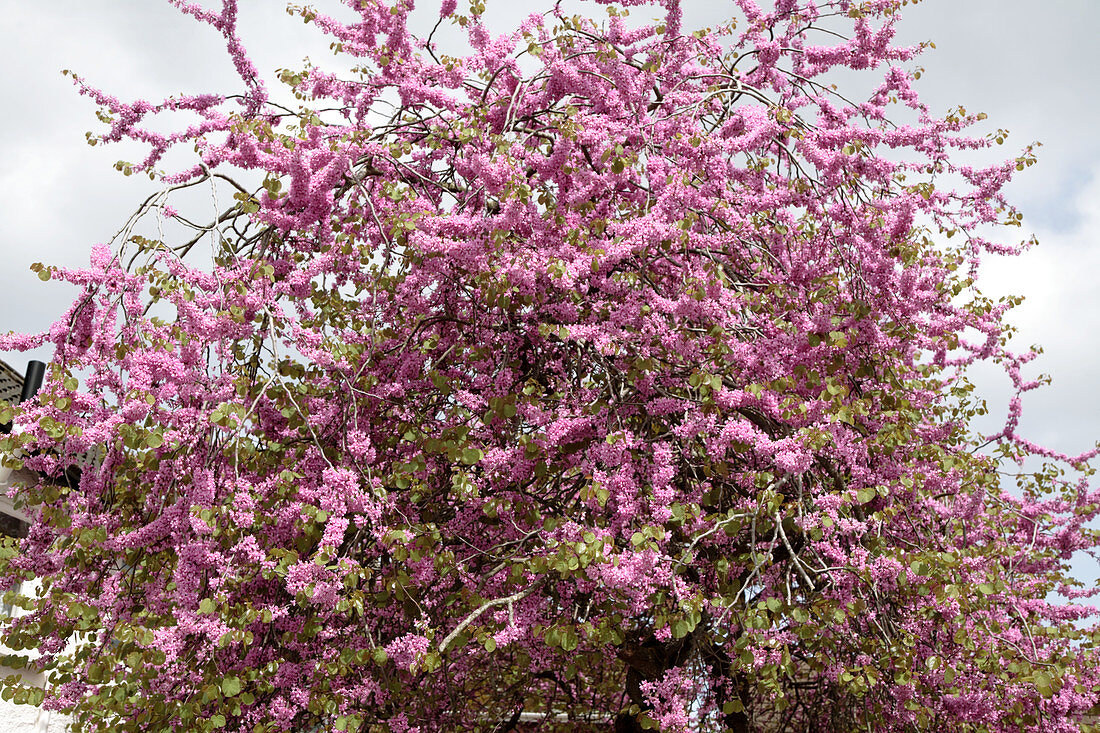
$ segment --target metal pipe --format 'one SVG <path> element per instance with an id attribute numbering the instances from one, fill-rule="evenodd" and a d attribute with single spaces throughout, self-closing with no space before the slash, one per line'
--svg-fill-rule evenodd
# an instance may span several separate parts
<path id="1" fill-rule="evenodd" d="M 20 403 L 24 403 L 33 398 L 42 385 L 44 379 L 46 366 L 43 362 L 35 360 L 30 360 L 28 364 L 22 387 L 20 399 Z"/>

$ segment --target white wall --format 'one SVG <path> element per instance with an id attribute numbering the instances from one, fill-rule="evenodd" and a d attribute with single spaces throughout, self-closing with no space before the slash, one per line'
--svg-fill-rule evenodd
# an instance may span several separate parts
<path id="1" fill-rule="evenodd" d="M 17 705 L 11 702 L 0 700 L 0 733 L 61 733 L 67 729 L 67 720 L 65 716 L 28 705 Z M 32 473 L 24 471 L 14 471 L 0 466 L 0 512 L 26 520 L 25 516 L 14 509 L 12 501 L 6 494 L 11 485 L 35 479 Z M 40 687 L 45 683 L 42 675 L 24 670 L 19 673 L 26 680 Z M 0 665 L 0 678 L 13 674 L 14 670 Z M 34 591 L 25 585 L 23 592 Z"/>

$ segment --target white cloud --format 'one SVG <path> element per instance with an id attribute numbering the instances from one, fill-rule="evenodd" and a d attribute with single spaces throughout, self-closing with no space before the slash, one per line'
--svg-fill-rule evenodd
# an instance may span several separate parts
<path id="1" fill-rule="evenodd" d="M 1100 332 L 1100 289 L 1097 284 L 1100 267 L 1100 165 L 1096 166 L 1090 181 L 1066 204 L 1069 226 L 1034 227 L 1040 245 L 1014 258 L 990 258 L 983 266 L 980 277 L 981 291 L 991 296 L 1015 294 L 1025 296 L 1025 302 L 1010 313 L 1008 320 L 1019 328 L 1012 343 L 1019 351 L 1032 344 L 1040 345 L 1045 352 L 1027 368 L 1032 378 L 1040 373 L 1051 375 L 1054 383 L 1026 395 L 1024 402 L 1024 412 L 1020 427 L 1022 435 L 1051 448 L 1075 454 L 1091 448 L 1100 437 L 1100 392 L 1096 385 L 1099 357 L 1097 336 Z M 982 369 L 979 387 L 990 399 L 1000 418 L 1008 396 L 1007 379 Z"/>

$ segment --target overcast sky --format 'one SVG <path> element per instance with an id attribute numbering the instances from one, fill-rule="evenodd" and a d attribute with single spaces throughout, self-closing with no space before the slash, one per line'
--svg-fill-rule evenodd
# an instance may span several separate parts
<path id="1" fill-rule="evenodd" d="M 1100 265 L 1100 105 L 1094 75 L 1100 67 L 1100 46 L 1093 37 L 1100 24 L 1100 4 L 1092 0 L 927 0 L 906 10 L 898 31 L 906 41 L 935 40 L 937 48 L 916 62 L 926 70 L 918 88 L 932 108 L 941 112 L 960 104 L 989 114 L 988 129 L 1009 128 L 1008 156 L 1032 141 L 1041 141 L 1040 164 L 1027 170 L 1010 190 L 1025 214 L 1025 232 L 1037 233 L 1042 246 L 1020 257 L 991 263 L 984 269 L 986 291 L 992 294 L 1018 293 L 1029 299 L 1013 316 L 1023 344 L 1041 343 L 1045 350 L 1032 371 L 1053 375 L 1054 384 L 1026 399 L 1022 432 L 1037 442 L 1071 453 L 1087 450 L 1100 436 L 1100 395 L 1093 382 L 1100 360 L 1096 337 L 1100 323 L 1100 293 L 1092 286 Z M 69 68 L 123 98 L 160 98 L 181 92 L 240 91 L 219 36 L 158 0 L 0 0 L 0 63 L 5 70 L 0 84 L 9 107 L 0 119 L 0 245 L 8 260 L 0 275 L 0 330 L 43 330 L 68 305 L 73 293 L 59 284 L 43 284 L 27 269 L 32 262 L 82 266 L 93 243 L 107 240 L 152 187 L 147 178 L 123 178 L 111 168 L 116 159 L 138 156 L 114 147 L 87 147 L 83 132 L 97 128 L 93 104 L 81 98 L 60 71 Z M 307 53 L 317 62 L 332 58 L 314 30 L 286 15 L 279 0 L 241 0 L 241 31 L 259 68 L 270 80 L 276 67 L 296 67 Z M 983 370 L 980 383 L 998 420 L 1004 415 L 1008 380 Z M 724 6 L 715 0 L 685 0 L 687 21 L 712 22 Z M 488 0 L 488 11 L 506 23 L 537 6 L 523 2 Z M 27 357 L 9 353 L 5 358 L 21 369 Z M 433 15 L 439 0 L 427 0 L 423 16 Z"/>

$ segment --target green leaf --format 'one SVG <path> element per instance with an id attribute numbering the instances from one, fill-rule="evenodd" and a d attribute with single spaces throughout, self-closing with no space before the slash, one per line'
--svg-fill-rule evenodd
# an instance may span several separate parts
<path id="1" fill-rule="evenodd" d="M 240 679 L 235 676 L 223 678 L 221 685 L 222 692 L 227 697 L 235 697 L 240 693 L 242 688 Z"/>
<path id="2" fill-rule="evenodd" d="M 1054 692 L 1052 685 L 1052 680 L 1051 676 L 1043 672 L 1039 672 L 1033 677 L 1036 690 L 1044 697 L 1051 697 Z"/>

